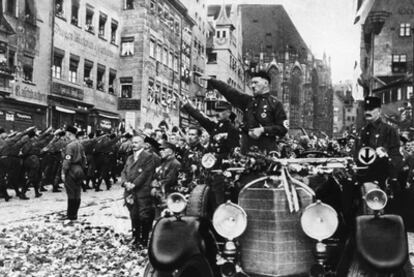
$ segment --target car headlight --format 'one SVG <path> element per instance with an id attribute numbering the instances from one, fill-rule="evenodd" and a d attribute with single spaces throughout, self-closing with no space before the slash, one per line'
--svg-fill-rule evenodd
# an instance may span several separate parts
<path id="1" fill-rule="evenodd" d="M 215 155 L 211 153 L 207 153 L 203 155 L 201 162 L 202 166 L 207 169 L 211 169 L 215 164 L 217 160 L 218 159 L 214 156 Z"/>
<path id="2" fill-rule="evenodd" d="M 339 223 L 336 211 L 330 206 L 321 202 L 319 199 L 317 202 L 312 204 L 305 208 L 301 217 L 301 224 L 302 228 L 306 235 L 316 240 L 321 241 L 330 237 L 334 234 L 337 228 Z"/>
<path id="3" fill-rule="evenodd" d="M 187 202 L 185 198 L 185 196 L 180 193 L 179 193 L 176 192 L 169 195 L 168 194 L 167 201 L 166 199 L 168 209 L 172 212 L 176 214 L 181 213 L 186 208 Z"/>
<path id="4" fill-rule="evenodd" d="M 369 208 L 375 211 L 377 211 L 381 210 L 386 206 L 387 202 L 387 196 L 385 192 L 383 190 L 375 188 L 370 190 L 365 194 L 364 198 L 366 203 Z"/>
<path id="5" fill-rule="evenodd" d="M 229 240 L 233 240 L 235 238 L 239 237 L 245 230 L 247 226 L 247 216 L 244 210 L 239 206 L 229 201 L 226 203 L 222 204 L 218 207 L 214 213 L 213 218 L 213 225 L 218 234 L 225 238 Z"/>

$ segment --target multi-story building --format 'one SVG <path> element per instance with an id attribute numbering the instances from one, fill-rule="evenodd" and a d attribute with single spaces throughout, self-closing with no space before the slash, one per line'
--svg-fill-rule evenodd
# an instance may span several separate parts
<path id="1" fill-rule="evenodd" d="M 47 95 L 50 89 L 50 71 L 51 65 L 50 60 L 52 33 L 52 25 L 50 12 L 54 5 L 49 1 L 35 1 L 12 0 L 1 2 L 0 53 L 0 126 L 14 130 L 20 130 L 33 125 L 43 129 L 46 125 L 47 119 Z"/>
<path id="2" fill-rule="evenodd" d="M 301 128 L 317 132 L 322 131 L 327 134 L 332 135 L 332 100 L 333 102 L 330 66 L 330 62 L 325 54 L 322 60 L 315 59 L 282 5 L 252 5 L 240 5 L 241 18 L 243 33 L 243 56 L 247 70 L 246 75 L 247 79 L 252 73 L 265 69 L 271 77 L 271 89 L 284 105 L 285 110 L 288 116 L 292 133 Z"/>
<path id="3" fill-rule="evenodd" d="M 333 100 L 333 135 L 336 137 L 341 137 L 345 131 L 349 132 L 353 130 L 356 125 L 357 109 L 358 103 L 354 99 L 352 95 L 352 87 L 350 82 L 343 83 L 334 85 Z"/>
<path id="4" fill-rule="evenodd" d="M 188 93 L 190 98 L 199 110 L 204 111 L 206 107 L 205 100 L 205 93 L 206 93 L 203 82 L 200 80 L 200 76 L 205 74 L 206 68 L 206 51 L 207 37 L 210 30 L 210 26 L 207 20 L 207 8 L 205 0 L 182 0 L 182 2 L 187 9 L 190 17 L 193 18 L 195 23 L 190 30 L 192 47 L 191 56 L 190 77 L 191 81 L 188 86 L 181 86 L 186 90 L 182 93 Z M 180 125 L 186 126 L 198 124 L 187 114 L 180 112 Z M 188 92 L 186 91 L 188 87 Z"/>
<path id="5" fill-rule="evenodd" d="M 412 125 L 411 119 L 407 121 L 407 113 L 411 113 L 410 109 L 413 99 L 413 52 L 414 2 L 409 0 L 393 1 L 376 0 L 378 1 L 365 0 L 358 12 L 358 18 L 361 25 L 361 44 L 360 61 L 362 73 L 359 83 L 364 87 L 364 95 L 372 94 L 381 98 L 383 103 L 383 111 L 387 118 L 392 118 L 392 122 L 396 123 L 401 129 L 406 129 Z"/>
<path id="6" fill-rule="evenodd" d="M 210 35 L 210 43 L 208 43 L 207 54 L 207 60 L 206 73 L 219 79 L 240 90 L 244 90 L 245 86 L 244 81 L 244 70 L 242 60 L 242 45 L 243 41 L 242 37 L 241 20 L 240 11 L 236 5 L 224 5 L 220 6 L 216 5 L 208 6 L 208 18 L 214 28 L 214 33 Z"/>
<path id="7" fill-rule="evenodd" d="M 64 0 L 56 0 L 54 10 L 52 62 L 51 71 L 52 80 L 50 96 L 48 95 L 49 112 L 50 116 L 49 121 L 54 128 L 71 123 L 88 130 L 101 129 L 111 129 L 116 127 L 119 117 L 117 110 L 117 97 L 120 92 L 118 88 L 118 75 L 120 63 L 120 57 L 123 53 L 120 34 L 122 27 L 121 15 L 122 3 L 118 1 L 78 0 L 74 1 Z"/>
<path id="8" fill-rule="evenodd" d="M 188 15 L 187 10 L 180 1 L 174 0 L 163 1 L 159 0 L 130 1 L 132 6 L 122 11 L 123 28 L 121 32 L 121 61 L 120 75 L 121 91 L 132 91 L 120 97 L 119 102 L 119 111 L 131 125 L 142 126 L 147 122 L 156 125 L 162 120 L 166 121 L 169 125 L 179 125 L 179 107 L 177 99 L 174 94 L 180 92 L 190 84 L 191 58 L 191 36 L 189 32 L 194 24 L 193 19 Z"/>

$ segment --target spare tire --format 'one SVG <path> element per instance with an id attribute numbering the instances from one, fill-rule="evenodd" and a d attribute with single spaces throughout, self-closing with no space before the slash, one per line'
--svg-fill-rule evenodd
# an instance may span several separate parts
<path id="1" fill-rule="evenodd" d="M 202 184 L 198 185 L 192 190 L 188 199 L 188 202 L 186 210 L 186 216 L 207 217 L 211 217 L 214 211 L 212 211 L 211 198 L 211 191 L 209 186 Z"/>

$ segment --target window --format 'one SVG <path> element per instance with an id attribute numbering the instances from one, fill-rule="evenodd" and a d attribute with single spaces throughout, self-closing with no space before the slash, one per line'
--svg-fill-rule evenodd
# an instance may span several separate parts
<path id="1" fill-rule="evenodd" d="M 69 75 L 69 81 L 75 83 L 77 82 L 78 67 L 79 63 L 79 56 L 71 55 L 70 58 Z"/>
<path id="2" fill-rule="evenodd" d="M 55 15 L 58 17 L 62 17 L 63 19 L 64 15 L 63 4 L 63 0 L 56 0 L 55 5 Z"/>
<path id="3" fill-rule="evenodd" d="M 101 91 L 104 91 L 105 89 L 105 70 L 106 70 L 104 65 L 98 64 L 97 67 L 97 84 L 96 88 Z"/>
<path id="4" fill-rule="evenodd" d="M 163 64 L 167 66 L 168 64 L 168 50 L 169 49 L 165 48 L 163 50 L 163 55 L 162 59 L 163 58 L 162 60 Z"/>
<path id="5" fill-rule="evenodd" d="M 62 50 L 54 49 L 54 54 L 52 70 L 52 76 L 55 78 L 61 79 L 62 77 L 62 65 L 64 56 L 64 52 Z"/>
<path id="6" fill-rule="evenodd" d="M 154 91 L 154 103 L 156 104 L 160 103 L 161 86 L 161 84 L 160 83 L 156 83 Z"/>
<path id="7" fill-rule="evenodd" d="M 109 74 L 109 87 L 108 92 L 113 95 L 115 95 L 115 82 L 117 73 L 116 70 L 112 69 L 110 69 Z"/>
<path id="8" fill-rule="evenodd" d="M 86 13 L 86 23 L 85 27 L 86 31 L 87 31 L 94 34 L 94 29 L 93 22 L 94 12 L 93 7 L 89 6 L 87 6 Z"/>
<path id="9" fill-rule="evenodd" d="M 173 59 L 174 61 L 173 54 L 172 52 L 169 52 L 168 65 L 169 68 L 173 69 L 174 64 Z"/>
<path id="10" fill-rule="evenodd" d="M 155 98 L 155 94 L 154 81 L 151 77 L 148 82 L 148 87 L 147 98 L 147 102 L 150 103 L 154 102 Z"/>
<path id="11" fill-rule="evenodd" d="M 406 99 L 410 99 L 413 95 L 413 86 L 408 86 L 407 89 L 408 98 Z"/>
<path id="12" fill-rule="evenodd" d="M 177 72 L 178 72 L 178 61 L 179 63 L 178 59 L 178 55 L 174 55 L 173 66 L 174 71 Z"/>
<path id="13" fill-rule="evenodd" d="M 221 36 L 221 31 L 217 30 L 216 35 L 217 38 L 220 38 Z"/>
<path id="14" fill-rule="evenodd" d="M 156 49 L 156 60 L 160 62 L 162 61 L 162 48 L 161 44 L 157 44 Z"/>
<path id="15" fill-rule="evenodd" d="M 411 30 L 410 30 L 411 28 L 410 23 L 401 23 L 400 26 L 400 36 L 403 37 L 409 37 L 411 34 Z"/>
<path id="16" fill-rule="evenodd" d="M 123 0 L 125 1 L 124 4 L 124 8 L 127 9 L 134 9 L 133 0 Z"/>
<path id="17" fill-rule="evenodd" d="M 36 21 L 34 5 L 34 1 L 30 0 L 25 0 L 25 21 L 31 24 L 36 25 Z"/>
<path id="18" fill-rule="evenodd" d="M 224 29 L 222 32 L 222 38 L 226 38 L 226 32 Z"/>
<path id="19" fill-rule="evenodd" d="M 15 60 L 16 52 L 12 50 L 9 50 L 8 60 L 8 64 L 11 69 L 13 69 L 15 65 Z"/>
<path id="20" fill-rule="evenodd" d="M 74 26 L 79 26 L 79 0 L 72 0 L 71 17 L 71 24 L 76 25 Z"/>
<path id="21" fill-rule="evenodd" d="M 7 0 L 6 11 L 9 15 L 17 16 L 16 15 L 16 0 Z"/>
<path id="22" fill-rule="evenodd" d="M 402 100 L 402 92 L 401 88 L 398 88 L 397 91 L 398 96 L 397 97 L 397 101 Z"/>
<path id="23" fill-rule="evenodd" d="M 398 94 L 397 89 L 392 89 L 391 92 L 391 102 L 396 102 L 398 98 Z"/>
<path id="24" fill-rule="evenodd" d="M 24 55 L 23 73 L 24 81 L 32 82 L 33 80 L 33 62 L 34 58 L 29 56 Z"/>
<path id="25" fill-rule="evenodd" d="M 116 44 L 117 35 L 118 23 L 116 20 L 112 19 L 111 24 L 111 42 L 112 44 Z"/>
<path id="26" fill-rule="evenodd" d="M 133 56 L 134 54 L 134 38 L 132 37 L 123 37 L 121 40 L 121 56 Z"/>
<path id="27" fill-rule="evenodd" d="M 207 58 L 207 63 L 217 63 L 217 53 L 210 52 L 212 53 L 208 53 Z"/>
<path id="28" fill-rule="evenodd" d="M 132 81 L 133 81 L 132 77 L 121 77 L 120 80 L 121 88 L 121 92 L 120 97 L 123 98 L 132 98 Z"/>
<path id="29" fill-rule="evenodd" d="M 150 43 L 149 45 L 150 49 L 149 53 L 150 57 L 155 58 L 155 43 L 154 39 L 150 39 Z"/>
<path id="30" fill-rule="evenodd" d="M 392 72 L 395 73 L 405 73 L 407 70 L 407 57 L 404 53 L 403 55 L 392 55 Z"/>
<path id="31" fill-rule="evenodd" d="M 84 63 L 84 85 L 85 85 L 90 88 L 94 87 L 93 86 L 93 82 L 91 74 L 93 67 L 93 62 L 88 60 L 85 60 Z"/>
<path id="32" fill-rule="evenodd" d="M 98 35 L 101 37 L 104 37 L 105 35 L 105 28 L 107 19 L 107 15 L 106 15 L 102 13 L 100 13 L 99 20 L 99 31 Z"/>
<path id="33" fill-rule="evenodd" d="M 154 13 L 156 10 L 156 1 L 155 0 L 151 0 L 150 3 L 150 11 Z"/>

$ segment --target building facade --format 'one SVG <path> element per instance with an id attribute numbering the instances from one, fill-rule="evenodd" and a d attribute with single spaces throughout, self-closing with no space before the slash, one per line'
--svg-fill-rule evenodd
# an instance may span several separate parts
<path id="1" fill-rule="evenodd" d="M 122 6 L 120 1 L 89 1 L 79 0 L 75 1 L 61 0 L 56 0 L 54 10 L 54 21 L 51 78 L 52 76 L 51 90 L 48 96 L 49 122 L 53 127 L 59 127 L 68 124 L 74 124 L 85 130 L 91 131 L 97 129 L 116 129 L 119 119 L 119 115 L 117 111 L 117 97 L 119 92 L 118 83 L 118 75 L 120 63 L 120 48 L 121 44 L 120 33 L 122 29 L 121 12 Z"/>
<path id="2" fill-rule="evenodd" d="M 321 131 L 332 136 L 333 104 L 333 93 L 331 79 L 330 62 L 326 55 L 321 60 L 315 59 L 283 7 L 279 5 L 259 5 L 241 5 L 239 9 L 241 13 L 243 34 L 243 57 L 246 70 L 246 78 L 250 78 L 251 74 L 260 70 L 266 70 L 271 77 L 271 90 L 274 94 L 283 104 L 288 116 L 292 135 L 296 133 L 302 128 L 317 133 Z"/>
<path id="3" fill-rule="evenodd" d="M 53 4 L 48 1 L 35 1 L 12 0 L 1 2 L 2 6 L 0 34 L 0 126 L 13 130 L 21 130 L 33 125 L 42 128 L 46 127 L 47 121 L 47 96 L 49 92 L 51 80 L 49 74 L 51 66 L 50 60 L 52 33 L 52 22 L 50 14 Z M 40 37 L 43 42 L 40 44 Z"/>
<path id="4" fill-rule="evenodd" d="M 412 29 L 414 26 L 414 2 L 409 0 L 394 1 L 372 0 L 367 0 L 365 5 L 362 5 L 358 13 L 365 16 L 358 18 L 361 25 L 361 44 L 360 61 L 362 73 L 358 83 L 363 86 L 365 96 L 370 94 L 378 96 L 382 99 L 383 107 L 383 112 L 386 118 L 404 130 L 408 129 L 412 125 L 413 83 L 413 33 Z"/>
<path id="5" fill-rule="evenodd" d="M 356 127 L 358 103 L 354 99 L 352 95 L 352 87 L 351 82 L 346 82 L 346 83 L 334 85 L 333 102 L 333 137 L 342 137 L 345 131 L 349 133 Z"/>

